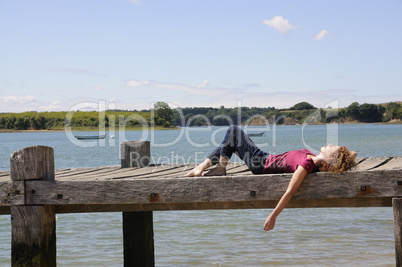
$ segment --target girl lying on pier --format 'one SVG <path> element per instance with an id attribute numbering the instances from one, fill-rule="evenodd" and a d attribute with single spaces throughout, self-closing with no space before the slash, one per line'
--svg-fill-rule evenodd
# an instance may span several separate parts
<path id="1" fill-rule="evenodd" d="M 226 133 L 225 137 L 220 146 L 215 149 L 207 158 L 207 159 L 185 175 L 186 177 L 199 176 L 213 176 L 226 175 L 226 167 L 233 153 L 239 156 L 245 163 L 253 174 L 284 173 L 294 173 L 286 191 L 270 215 L 266 219 L 263 227 L 265 231 L 273 230 L 275 224 L 276 218 L 285 207 L 302 183 L 308 173 L 316 171 L 326 171 L 338 173 L 348 170 L 356 165 L 355 160 L 357 153 L 349 150 L 343 146 L 334 146 L 330 144 L 321 148 L 320 154 L 317 155 L 306 149 L 295 150 L 276 155 L 271 155 L 259 149 L 243 130 L 236 126 L 230 126 Z M 218 165 L 203 175 L 203 171 L 216 164 Z"/>

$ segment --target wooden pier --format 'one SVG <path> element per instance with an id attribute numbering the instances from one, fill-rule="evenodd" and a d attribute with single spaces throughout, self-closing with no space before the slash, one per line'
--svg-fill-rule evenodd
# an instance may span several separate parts
<path id="1" fill-rule="evenodd" d="M 279 174 L 253 175 L 244 164 L 229 164 L 227 176 L 215 177 L 182 177 L 195 165 L 161 165 L 157 166 L 149 164 L 150 152 L 149 142 L 126 142 L 121 145 L 121 166 L 54 170 L 53 148 L 41 146 L 25 148 L 12 154 L 10 160 L 10 171 L 0 171 L 0 214 L 11 214 L 12 235 L 11 256 L 12 266 L 56 266 L 56 226 L 55 213 L 103 212 L 123 212 L 124 266 L 154 266 L 153 211 L 177 210 L 235 209 L 273 208 L 285 191 L 292 174 Z M 358 168 L 340 175 L 329 173 L 309 173 L 303 183 L 286 208 L 337 207 L 393 207 L 394 217 L 396 266 L 402 266 L 402 157 L 379 157 L 377 158 L 360 158 Z"/>

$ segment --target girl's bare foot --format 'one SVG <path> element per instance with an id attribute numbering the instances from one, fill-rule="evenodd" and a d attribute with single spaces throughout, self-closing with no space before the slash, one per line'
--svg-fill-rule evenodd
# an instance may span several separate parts
<path id="1" fill-rule="evenodd" d="M 196 167 L 185 175 L 185 177 L 190 177 L 201 176 L 204 169 L 203 169 L 199 166 Z"/>
<path id="2" fill-rule="evenodd" d="M 209 171 L 202 176 L 225 176 L 226 174 L 226 167 L 224 167 L 219 165 Z"/>
<path id="3" fill-rule="evenodd" d="M 205 162 L 203 162 L 197 166 L 185 175 L 185 177 L 189 177 L 202 176 L 202 172 L 206 169 L 210 167 L 212 164 L 211 160 L 208 158 L 203 161 Z"/>

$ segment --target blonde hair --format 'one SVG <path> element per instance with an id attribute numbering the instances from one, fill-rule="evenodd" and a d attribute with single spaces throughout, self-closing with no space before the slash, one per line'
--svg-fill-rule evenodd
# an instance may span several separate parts
<path id="1" fill-rule="evenodd" d="M 343 172 L 351 169 L 357 165 L 355 161 L 356 155 L 358 153 L 349 151 L 346 147 L 342 146 L 341 146 L 337 152 L 332 155 L 335 157 L 335 162 L 331 164 L 327 162 L 323 161 L 320 166 L 319 170 L 324 172 L 343 173 Z"/>

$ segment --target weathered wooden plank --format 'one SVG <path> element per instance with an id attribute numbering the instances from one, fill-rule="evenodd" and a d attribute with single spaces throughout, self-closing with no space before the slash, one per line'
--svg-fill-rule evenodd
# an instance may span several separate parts
<path id="1" fill-rule="evenodd" d="M 1 171 L 0 173 L 0 177 L 9 177 L 10 176 L 10 172 L 8 171 Z"/>
<path id="2" fill-rule="evenodd" d="M 65 174 L 62 176 L 57 176 L 56 174 L 56 179 L 61 180 L 97 180 L 108 179 L 105 177 L 120 175 L 125 171 L 120 167 L 116 167 L 112 168 L 108 168 L 96 170 L 96 171 L 78 173 L 74 176 L 70 176 Z"/>
<path id="3" fill-rule="evenodd" d="M 55 171 L 55 175 L 60 175 L 64 173 L 67 173 L 72 171 L 71 168 L 64 168 L 62 169 L 56 169 Z"/>
<path id="4" fill-rule="evenodd" d="M 74 177 L 75 180 L 106 180 L 117 179 L 132 178 L 139 177 L 143 174 L 147 174 L 147 171 L 140 171 L 140 168 L 121 168 L 115 170 L 111 172 L 99 173 L 100 174 L 95 173 L 88 175 L 84 174 Z M 148 169 L 148 172 L 151 172 L 151 169 Z"/>
<path id="5" fill-rule="evenodd" d="M 154 169 L 150 166 L 146 167 L 140 172 L 140 170 L 133 170 L 133 174 L 118 177 L 119 179 L 128 178 L 152 178 L 161 176 L 164 177 L 182 177 L 189 171 L 194 168 L 196 164 L 191 164 L 187 165 L 169 165 L 159 166 Z M 243 163 L 232 163 L 227 166 L 227 170 L 228 174 L 230 174 L 244 171 L 244 168 L 248 170 L 247 166 Z M 215 167 L 210 167 L 213 168 Z"/>
<path id="6" fill-rule="evenodd" d="M 367 158 L 356 166 L 356 170 L 360 170 L 358 171 L 365 170 L 369 170 L 384 163 L 385 163 L 391 159 L 391 157 L 371 157 Z"/>
<path id="7" fill-rule="evenodd" d="M 73 178 L 85 180 L 95 180 L 94 178 L 99 180 L 104 179 L 104 180 L 111 179 L 137 178 L 144 176 L 157 176 L 161 172 L 168 172 L 176 169 L 184 165 L 161 165 L 159 166 L 148 166 L 141 168 L 136 167 L 126 168 L 116 168 L 115 170 L 97 175 L 97 173 L 93 173 L 88 175 L 86 174 L 81 174 Z M 64 178 L 69 176 L 65 176 Z"/>
<path id="8" fill-rule="evenodd" d="M 164 177 L 170 177 L 172 176 L 177 177 L 184 176 L 185 172 L 186 174 L 185 168 L 186 170 L 185 165 L 168 165 L 170 166 L 163 170 L 161 169 L 156 170 L 151 173 L 144 173 L 138 176 L 136 172 L 135 175 L 131 176 L 133 178 L 140 179 L 145 178 Z M 125 178 L 129 178 L 131 177 L 127 177 Z"/>
<path id="9" fill-rule="evenodd" d="M 97 204 L 63 205 L 56 206 L 56 213 L 79 213 L 102 212 L 125 212 L 148 211 L 190 210 L 228 209 L 252 209 L 273 208 L 277 205 L 277 200 L 258 200 L 260 201 L 217 202 L 203 202 L 181 203 L 177 203 L 131 204 Z M 392 207 L 392 198 L 373 198 L 347 199 L 292 199 L 286 208 L 323 208 L 342 207 L 346 208 L 351 207 Z M 10 206 L 0 207 L 0 215 L 5 215 L 10 214 Z"/>
<path id="10" fill-rule="evenodd" d="M 85 168 L 69 169 L 66 171 L 61 171 L 54 173 L 60 178 L 62 178 L 67 176 L 70 177 L 82 174 L 83 173 L 91 173 L 95 171 L 102 170 L 106 168 L 107 170 L 107 167 L 93 167 L 89 168 Z"/>
<path id="11" fill-rule="evenodd" d="M 228 164 L 226 169 L 228 170 L 226 171 L 232 171 L 236 170 L 236 169 L 241 167 L 245 165 L 244 162 L 232 162 L 234 163 L 230 163 Z M 210 168 L 213 168 L 217 165 L 215 165 Z"/>
<path id="12" fill-rule="evenodd" d="M 11 181 L 0 182 L 0 206 L 8 206 L 12 204 L 15 205 L 24 205 L 25 201 L 25 191 L 24 182 L 22 181 L 13 181 L 9 180 Z"/>
<path id="13" fill-rule="evenodd" d="M 100 173 L 103 171 L 111 171 L 114 169 L 119 168 L 121 167 L 112 167 L 106 166 L 108 167 L 101 167 L 76 169 L 74 170 L 70 170 L 70 172 L 60 173 L 57 176 L 58 179 L 67 177 L 71 179 L 71 178 L 75 178 L 78 176 L 86 175 L 90 175 L 94 173 Z"/>
<path id="14" fill-rule="evenodd" d="M 229 176 L 219 177 L 177 178 L 159 178 L 135 179 L 89 182 L 91 181 L 57 181 L 53 182 L 41 181 L 26 181 L 26 203 L 34 205 L 46 204 L 53 205 L 92 204 L 137 204 L 190 202 L 229 202 L 259 200 L 277 200 L 284 194 L 292 174 L 271 174 L 269 175 Z M 352 171 L 342 175 L 327 173 L 317 173 L 309 174 L 293 198 L 298 199 L 317 199 L 326 198 L 330 199 L 345 198 L 363 198 L 376 197 L 387 198 L 395 196 L 402 196 L 402 186 L 397 184 L 402 182 L 402 170 L 391 170 L 389 171 Z"/>
<path id="15" fill-rule="evenodd" d="M 79 171 L 79 172 L 83 171 L 94 170 L 101 168 L 109 167 L 107 166 L 102 166 L 98 167 L 87 167 L 73 168 L 69 168 L 57 169 L 55 170 L 55 174 L 57 174 L 61 176 L 66 173 L 70 173 L 73 174 L 75 172 Z"/>
<path id="16" fill-rule="evenodd" d="M 237 168 L 233 170 L 228 172 L 230 174 L 244 174 L 250 172 L 248 173 L 252 174 L 248 167 L 246 166 L 248 165 L 243 164 L 245 165 L 240 166 Z"/>
<path id="17" fill-rule="evenodd" d="M 394 218 L 394 225 L 395 245 L 395 250 L 396 266 L 402 266 L 402 198 L 393 198 L 392 201 L 393 210 Z"/>
<path id="18" fill-rule="evenodd" d="M 0 177 L 0 181 L 3 182 L 7 182 L 11 180 L 11 176 L 9 175 L 7 176 Z"/>
<path id="19" fill-rule="evenodd" d="M 177 171 L 169 173 L 168 175 L 162 175 L 165 177 L 182 177 L 188 172 L 196 166 L 198 164 L 188 164 L 186 165 L 182 165 Z M 236 173 L 243 169 L 246 165 L 243 163 L 229 163 L 227 166 L 227 173 L 230 174 Z M 204 171 L 206 172 L 216 166 L 213 166 L 206 170 Z"/>
<path id="20" fill-rule="evenodd" d="M 176 171 L 184 165 L 165 165 L 163 166 L 153 166 L 155 167 L 150 166 L 144 167 L 140 169 L 135 169 L 129 172 L 125 173 L 125 176 L 113 177 L 113 179 L 136 178 L 140 178 L 155 177 L 161 176 L 168 175 L 173 172 L 178 172 Z"/>
<path id="21" fill-rule="evenodd" d="M 55 206 L 56 213 L 80 213 L 103 212 L 123 212 L 146 211 L 158 211 L 181 210 L 196 210 L 219 209 L 270 209 L 275 207 L 278 201 L 276 200 L 260 200 L 256 201 L 230 202 L 217 202 L 211 203 L 207 202 L 177 203 L 171 203 L 167 204 L 163 203 L 145 204 L 91 204 L 65 205 Z M 289 203 L 286 208 L 323 208 L 342 207 L 346 208 L 351 207 L 392 207 L 392 198 L 371 197 L 369 198 L 343 199 L 292 199 Z M 0 206 L 0 215 L 5 215 L 10 214 L 10 206 Z"/>
<path id="22" fill-rule="evenodd" d="M 135 173 L 140 169 L 138 168 L 122 168 L 120 167 L 110 172 L 100 173 L 99 175 L 95 175 L 89 174 L 90 175 L 85 174 L 81 174 L 79 175 L 74 177 L 74 180 L 109 180 L 115 177 L 125 177 L 129 176 L 133 173 Z M 62 179 L 66 179 L 64 176 Z"/>
<path id="23" fill-rule="evenodd" d="M 194 168 L 197 164 L 188 164 L 186 165 L 165 165 L 165 168 L 169 168 L 170 169 L 162 170 L 152 170 L 152 173 L 146 169 L 150 167 L 148 167 L 144 169 L 144 173 L 140 175 L 136 175 L 135 177 L 138 178 L 153 177 L 157 176 L 170 177 L 182 177 L 189 171 Z M 238 171 L 239 170 L 243 170 L 244 166 L 247 166 L 243 163 L 231 163 L 227 165 L 227 170 L 228 174 L 234 173 Z M 215 167 L 213 165 L 210 169 Z M 126 177 L 124 178 L 128 178 L 130 177 Z M 207 172 L 208 170 L 204 171 Z"/>
<path id="24" fill-rule="evenodd" d="M 171 178 L 176 177 L 180 177 L 178 178 L 184 177 L 185 174 L 189 172 L 189 170 L 185 168 L 179 168 L 178 170 L 174 171 L 168 173 L 163 175 L 163 177 L 167 177 Z"/>
<path id="25" fill-rule="evenodd" d="M 249 172 L 249 170 L 247 166 L 243 163 L 229 163 L 227 167 L 227 174 L 230 175 L 238 173 L 242 173 Z M 175 171 L 172 171 L 167 174 L 163 174 L 164 177 L 183 177 L 187 172 L 191 170 L 194 166 L 193 165 L 190 169 L 188 166 L 189 165 L 181 165 L 180 168 Z M 206 172 L 216 166 L 213 166 L 206 170 L 204 171 Z M 250 174 L 252 174 L 251 171 Z"/>
<path id="26" fill-rule="evenodd" d="M 376 168 L 373 170 L 387 170 L 398 169 L 402 169 L 402 157 L 393 157 L 392 159 L 387 162 L 387 163 Z"/>

